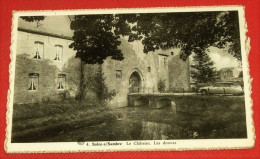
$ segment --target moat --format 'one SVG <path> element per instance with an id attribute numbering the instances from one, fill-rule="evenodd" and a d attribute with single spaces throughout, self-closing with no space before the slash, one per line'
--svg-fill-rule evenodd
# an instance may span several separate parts
<path id="1" fill-rule="evenodd" d="M 66 131 L 62 131 L 57 135 L 43 138 L 38 142 L 64 142 L 87 141 L 110 141 L 143 140 L 159 140 L 182 139 L 225 138 L 244 138 L 247 136 L 246 131 L 244 116 L 243 104 L 239 105 L 235 105 L 224 108 L 214 106 L 202 109 L 200 108 L 190 108 L 185 111 L 176 111 L 170 106 L 164 107 L 160 109 L 149 109 L 147 105 L 136 107 L 125 107 L 113 110 L 115 114 L 117 114 L 116 120 L 100 123 L 102 124 L 80 127 L 82 128 Z"/>

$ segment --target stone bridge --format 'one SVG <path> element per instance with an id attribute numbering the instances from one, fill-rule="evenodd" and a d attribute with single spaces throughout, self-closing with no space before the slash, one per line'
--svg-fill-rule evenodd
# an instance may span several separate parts
<path id="1" fill-rule="evenodd" d="M 175 106 L 174 99 L 174 93 L 156 93 L 152 94 L 142 93 L 132 93 L 128 94 L 128 106 L 138 106 L 149 105 L 149 108 L 161 108 L 167 106 Z"/>

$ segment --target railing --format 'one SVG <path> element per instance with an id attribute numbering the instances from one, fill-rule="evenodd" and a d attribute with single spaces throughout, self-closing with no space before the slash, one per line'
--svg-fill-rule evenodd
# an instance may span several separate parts
<path id="1" fill-rule="evenodd" d="M 202 92 L 196 91 L 186 90 L 188 89 L 177 87 L 179 88 L 172 89 L 165 91 L 161 91 L 161 92 L 157 89 L 153 87 L 134 87 L 136 88 L 131 88 L 129 92 L 130 93 L 147 94 L 171 94 L 171 93 L 175 95 L 183 95 L 181 96 L 190 95 L 196 95 L 198 96 L 203 94 Z M 227 90 L 226 88 L 222 88 L 222 91 L 220 92 L 213 92 L 213 90 L 209 88 L 208 88 L 204 91 L 206 91 L 205 96 L 212 96 L 214 93 L 214 97 L 215 95 L 224 96 L 228 96 L 230 94 Z"/>
<path id="2" fill-rule="evenodd" d="M 191 94 L 190 93 L 198 94 L 198 93 L 190 91 L 191 90 L 186 90 L 183 88 L 179 88 L 174 90 L 176 91 L 172 90 L 162 91 L 157 91 L 159 90 L 153 87 L 131 87 L 133 88 L 129 88 L 129 93 L 137 93 L 139 94 L 144 93 L 149 94 L 153 94 L 157 93 L 155 94 L 161 93 L 159 94 L 168 93 L 174 93 L 179 94 L 180 92 L 183 96 L 187 94 L 187 93 Z"/>

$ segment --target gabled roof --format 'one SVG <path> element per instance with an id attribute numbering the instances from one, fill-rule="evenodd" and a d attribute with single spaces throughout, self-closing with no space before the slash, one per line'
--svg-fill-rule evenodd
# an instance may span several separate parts
<path id="1" fill-rule="evenodd" d="M 232 71 L 236 68 L 234 67 L 227 67 L 225 68 L 221 68 L 220 71 L 228 71 L 228 70 Z"/>

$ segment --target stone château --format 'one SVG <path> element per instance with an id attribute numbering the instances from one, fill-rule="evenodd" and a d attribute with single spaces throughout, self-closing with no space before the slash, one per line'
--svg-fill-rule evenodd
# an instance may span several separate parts
<path id="1" fill-rule="evenodd" d="M 44 19 L 38 27 L 34 22 L 27 22 L 19 18 L 17 34 L 15 81 L 14 103 L 31 103 L 42 102 L 51 100 L 56 101 L 62 100 L 62 98 L 75 98 L 79 90 L 80 66 L 80 60 L 75 57 L 76 52 L 68 47 L 72 42 L 73 31 L 70 28 L 70 20 L 68 16 L 51 16 Z M 183 61 L 180 57 L 180 48 L 175 48 L 167 50 L 158 50 L 155 52 L 143 53 L 143 46 L 140 41 L 128 42 L 126 38 L 122 37 L 120 48 L 124 56 L 124 60 L 120 61 L 115 61 L 108 57 L 101 66 L 102 71 L 106 77 L 105 81 L 109 90 L 116 90 L 116 96 L 108 103 L 112 107 L 121 107 L 127 105 L 127 94 L 135 92 L 151 93 L 158 92 L 158 82 L 161 81 L 165 84 L 165 90 L 168 91 L 175 89 L 179 89 L 190 90 L 189 60 Z M 85 83 L 88 83 L 88 78 L 96 69 L 97 65 L 85 65 L 84 67 L 88 72 L 85 77 Z M 86 90 L 86 101 L 94 100 L 95 94 L 90 90 Z"/>

